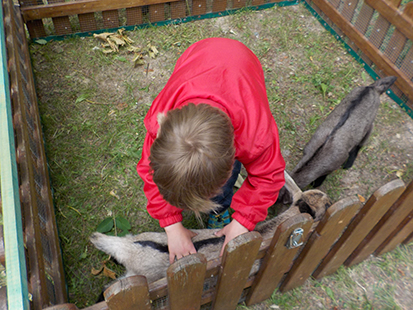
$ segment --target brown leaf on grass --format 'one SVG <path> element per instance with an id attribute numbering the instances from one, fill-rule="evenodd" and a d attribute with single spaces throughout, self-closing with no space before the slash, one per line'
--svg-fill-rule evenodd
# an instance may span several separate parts
<path id="1" fill-rule="evenodd" d="M 92 275 L 96 276 L 100 274 L 102 272 L 104 268 L 103 264 L 99 269 L 96 269 L 92 267 L 91 272 Z"/>
<path id="2" fill-rule="evenodd" d="M 105 266 L 103 268 L 103 275 L 110 278 L 115 279 L 116 279 L 116 273 Z"/>
<path id="3" fill-rule="evenodd" d="M 122 110 L 126 108 L 127 106 L 128 108 L 128 104 L 123 102 L 121 103 L 120 103 L 116 106 L 118 110 Z"/>
<path id="4" fill-rule="evenodd" d="M 110 33 L 106 32 L 105 33 L 95 34 L 93 36 L 98 39 L 105 41 L 107 40 L 107 39 L 110 35 L 114 35 L 114 33 Z"/>
<path id="5" fill-rule="evenodd" d="M 359 201 L 363 203 L 367 200 L 362 196 L 358 194 L 357 194 Z"/>

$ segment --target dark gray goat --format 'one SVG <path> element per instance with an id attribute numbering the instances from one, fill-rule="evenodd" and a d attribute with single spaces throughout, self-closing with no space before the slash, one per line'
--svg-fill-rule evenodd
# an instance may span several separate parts
<path id="1" fill-rule="evenodd" d="M 352 167 L 360 149 L 366 142 L 372 131 L 374 122 L 380 103 L 380 95 L 388 89 L 395 81 L 396 77 L 391 76 L 376 81 L 371 85 L 362 87 L 358 87 L 351 91 L 335 108 L 318 128 L 315 133 L 305 147 L 303 157 L 290 174 L 297 185 L 302 189 L 311 183 L 315 187 L 320 186 L 329 174 L 341 166 L 345 169 Z"/>

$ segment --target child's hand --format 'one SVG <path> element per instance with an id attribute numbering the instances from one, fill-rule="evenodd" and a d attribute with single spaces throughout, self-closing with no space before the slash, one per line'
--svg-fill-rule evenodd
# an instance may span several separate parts
<path id="1" fill-rule="evenodd" d="M 215 235 L 219 237 L 225 235 L 225 240 L 221 250 L 220 256 L 222 256 L 225 247 L 228 242 L 238 236 L 249 231 L 249 230 L 242 225 L 237 221 L 232 219 L 231 223 L 226 226 L 222 229 L 218 231 Z"/>
<path id="2" fill-rule="evenodd" d="M 175 258 L 179 259 L 190 254 L 195 254 L 196 250 L 193 244 L 191 239 L 197 235 L 197 234 L 187 229 L 183 226 L 181 222 L 176 223 L 164 228 L 167 235 L 169 254 L 169 259 L 171 264 L 174 262 Z"/>

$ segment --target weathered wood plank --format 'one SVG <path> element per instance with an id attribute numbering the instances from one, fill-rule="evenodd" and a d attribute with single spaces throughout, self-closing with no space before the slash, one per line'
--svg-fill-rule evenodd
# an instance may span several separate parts
<path id="1" fill-rule="evenodd" d="M 165 20 L 165 12 L 164 3 L 159 3 L 161 4 L 153 4 L 149 6 L 150 23 L 151 22 L 153 23 Z"/>
<path id="2" fill-rule="evenodd" d="M 206 269 L 206 257 L 202 254 L 198 253 L 181 258 L 170 266 L 167 271 L 168 292 L 169 300 L 169 306 L 171 310 L 191 309 L 195 310 L 200 308 Z"/>
<path id="3" fill-rule="evenodd" d="M 122 1 L 102 0 L 79 0 L 81 1 L 59 3 L 26 7 L 22 7 L 21 10 L 23 17 L 25 21 L 37 20 L 45 18 L 67 16 L 89 13 L 127 8 L 138 7 L 155 4 L 178 1 L 180 0 L 126 0 Z"/>
<path id="4" fill-rule="evenodd" d="M 408 244 L 412 242 L 413 242 L 413 231 L 403 242 L 403 244 L 407 245 Z"/>
<path id="5" fill-rule="evenodd" d="M 112 284 L 109 288 L 105 290 L 104 295 L 105 300 L 109 309 L 110 310 L 138 309 L 143 310 L 151 310 L 151 303 L 149 297 L 149 292 L 146 277 L 137 275 L 135 276 L 124 278 Z"/>
<path id="6" fill-rule="evenodd" d="M 341 234 L 343 230 L 361 207 L 360 201 L 354 197 L 348 197 L 333 204 L 327 211 L 325 215 L 311 235 L 309 239 L 293 265 L 279 289 L 282 293 L 299 286 L 303 284 L 312 273 L 320 262 L 328 252 L 333 244 Z"/>
<path id="7" fill-rule="evenodd" d="M 106 11 L 102 11 L 103 23 L 105 29 L 115 28 L 119 27 L 119 15 L 118 10 L 104 10 Z"/>
<path id="8" fill-rule="evenodd" d="M 228 310 L 235 309 L 237 305 L 245 284 L 247 280 L 253 264 L 257 256 L 262 240 L 261 235 L 257 232 L 252 231 L 239 236 L 230 241 L 225 248 L 222 260 L 222 264 L 216 289 L 216 294 L 213 303 L 213 310 Z"/>
<path id="9" fill-rule="evenodd" d="M 8 0 L 3 2 L 2 10 L 0 10 L 0 46 L 2 56 L 0 60 L 1 71 L 0 76 L 0 154 L 1 176 L 1 196 L 3 208 L 4 241 L 6 254 L 7 276 L 9 280 L 7 284 L 7 289 L 8 305 L 9 309 L 29 309 L 27 274 L 24 247 L 23 232 L 19 192 L 18 173 L 16 159 L 16 154 L 15 141 L 12 118 L 12 112 L 10 90 L 10 84 L 6 51 L 6 38 L 12 42 L 14 36 L 12 26 L 12 1 Z M 8 46 L 9 49 L 14 47 Z"/>
<path id="10" fill-rule="evenodd" d="M 227 8 L 227 0 L 214 0 L 212 6 L 212 12 L 221 12 L 226 10 Z"/>
<path id="11" fill-rule="evenodd" d="M 392 234 L 387 238 L 385 242 L 379 246 L 379 247 L 374 253 L 374 255 L 378 256 L 391 251 L 393 250 L 409 236 L 413 231 L 413 213 L 412 211 L 400 225 L 401 229 L 397 228 L 397 233 Z"/>
<path id="12" fill-rule="evenodd" d="M 364 260 L 376 250 L 409 214 L 413 209 L 413 204 L 411 203 L 413 200 L 413 182 L 411 182 L 399 198 L 382 218 L 373 229 L 359 245 L 345 262 L 345 265 L 349 267 L 359 263 Z"/>
<path id="13" fill-rule="evenodd" d="M 377 190 L 360 210 L 356 216 L 348 226 L 341 237 L 334 245 L 328 254 L 312 275 L 317 279 L 319 279 L 336 271 L 351 254 L 373 228 L 399 197 L 403 192 L 405 188 L 405 184 L 400 180 L 395 180 L 383 186 Z"/>
<path id="14" fill-rule="evenodd" d="M 376 64 L 378 68 L 385 72 L 386 75 L 393 75 L 399 77 L 395 83 L 412 101 L 413 99 L 413 82 L 399 69 L 393 65 L 387 56 L 386 56 L 368 41 L 364 36 L 339 14 L 339 12 L 328 3 L 327 3 L 322 0 L 312 0 L 316 5 L 320 7 L 323 12 L 338 25 L 349 38 Z"/>
<path id="15" fill-rule="evenodd" d="M 190 14 L 194 16 L 198 15 L 202 15 L 206 13 L 206 9 L 207 3 L 206 5 L 206 0 L 193 0 L 192 3 L 192 14 Z"/>
<path id="16" fill-rule="evenodd" d="M 78 17 L 79 22 L 80 26 L 82 32 L 85 32 L 94 31 L 98 29 L 97 27 L 97 23 L 95 18 L 94 13 L 86 13 L 84 14 L 79 14 Z"/>
<path id="17" fill-rule="evenodd" d="M 171 17 L 172 19 L 185 18 L 187 14 L 186 13 L 187 9 L 186 4 L 186 2 L 182 0 L 183 1 L 179 1 L 170 3 Z M 206 3 L 205 0 L 201 0 L 202 3 L 205 3 L 203 6 L 205 7 L 205 12 L 206 10 Z M 195 2 L 197 2 L 194 0 L 193 2 L 193 6 L 195 6 Z M 204 14 L 206 13 L 201 13 Z"/>
<path id="18" fill-rule="evenodd" d="M 138 25 L 143 23 L 142 8 L 140 7 L 134 7 L 132 8 L 126 8 L 127 25 L 129 26 L 134 25 Z"/>
<path id="19" fill-rule="evenodd" d="M 246 7 L 247 1 L 248 0 L 232 0 L 232 8 L 234 9 Z"/>
<path id="20" fill-rule="evenodd" d="M 300 214 L 283 222 L 276 230 L 273 238 L 251 288 L 246 298 L 246 302 L 247 306 L 260 302 L 270 297 L 292 265 L 292 262 L 297 252 L 301 247 L 287 249 L 286 244 L 294 230 L 301 227 L 304 231 L 301 241 L 305 241 L 313 223 L 312 217 L 308 214 Z"/>

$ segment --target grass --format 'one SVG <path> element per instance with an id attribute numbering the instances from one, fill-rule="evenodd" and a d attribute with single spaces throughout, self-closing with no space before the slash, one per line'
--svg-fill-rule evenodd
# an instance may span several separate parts
<path id="1" fill-rule="evenodd" d="M 158 223 L 147 214 L 143 185 L 135 169 L 140 157 L 145 132 L 143 119 L 152 101 L 164 86 L 178 58 L 189 45 L 203 38 L 216 36 L 233 38 L 243 42 L 259 57 L 264 70 L 270 107 L 279 127 L 283 155 L 287 163 L 287 170 L 291 170 L 302 156 L 302 149 L 314 131 L 327 115 L 352 88 L 371 82 L 358 63 L 353 60 L 336 40 L 324 30 L 301 4 L 293 7 L 275 8 L 257 12 L 245 10 L 226 17 L 127 32 L 137 46 L 154 45 L 161 52 L 156 59 L 145 58 L 145 66 L 135 68 L 132 63 L 133 56 L 125 51 L 106 55 L 99 50 L 100 43 L 93 37 L 68 39 L 30 47 L 37 84 L 37 90 L 49 161 L 58 225 L 71 301 L 80 308 L 94 304 L 103 286 L 110 279 L 91 275 L 91 268 L 98 268 L 107 257 L 92 247 L 88 240 L 89 236 L 106 217 L 122 216 L 130 222 L 132 234 L 147 231 L 161 231 Z M 276 292 L 264 306 L 278 305 L 282 309 L 322 307 L 354 309 L 391 308 L 396 304 L 395 295 L 400 292 L 401 275 L 390 275 L 400 268 L 411 283 L 408 272 L 413 264 L 412 246 L 399 248 L 394 252 L 350 269 L 341 268 L 337 273 L 320 281 L 310 280 L 302 287 L 283 294 Z M 396 173 L 401 170 L 403 181 L 408 182 L 413 178 L 413 166 L 409 156 L 411 148 L 406 137 L 406 129 L 412 122 L 395 104 L 383 97 L 384 102 L 377 117 L 376 128 L 368 144 L 362 151 L 353 168 L 348 171 L 339 170 L 329 176 L 321 188 L 335 201 L 356 193 L 368 197 L 380 186 L 397 177 Z M 190 214 L 185 214 L 184 226 L 197 227 L 196 219 Z M 122 269 L 109 261 L 108 266 L 120 274 Z M 377 278 L 377 283 L 367 283 L 370 276 Z M 354 280 L 360 273 L 362 278 Z"/>

